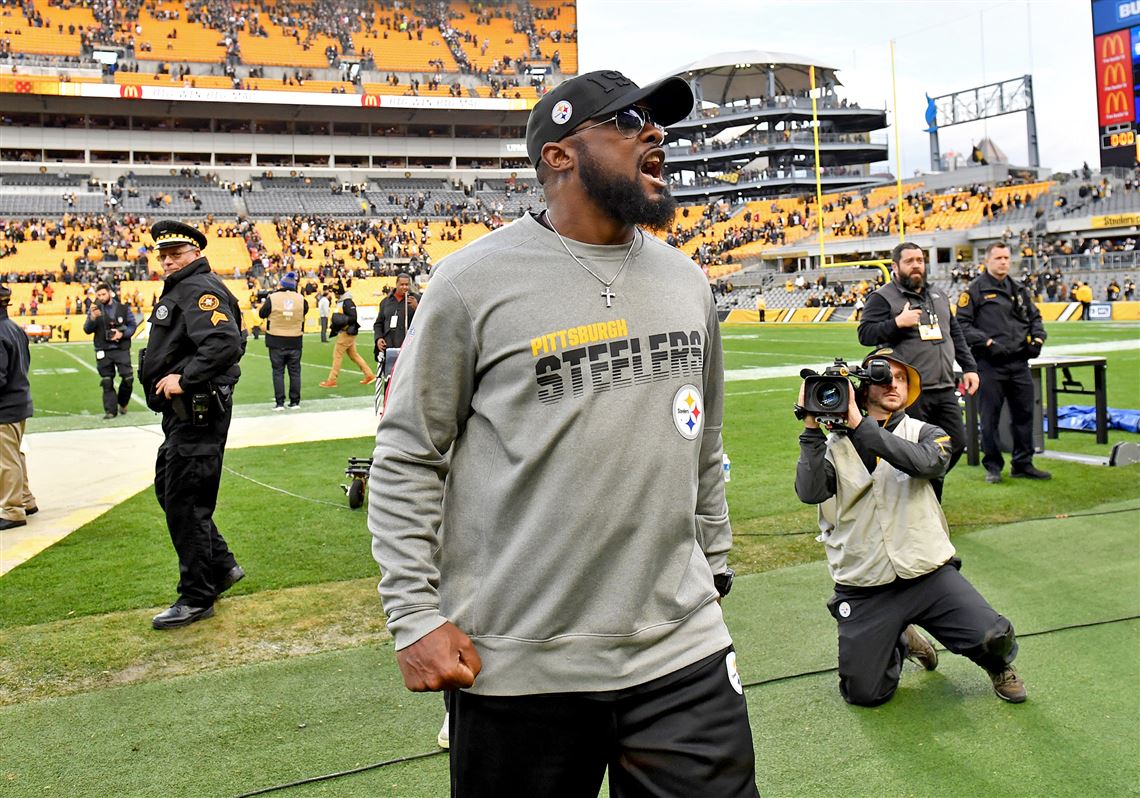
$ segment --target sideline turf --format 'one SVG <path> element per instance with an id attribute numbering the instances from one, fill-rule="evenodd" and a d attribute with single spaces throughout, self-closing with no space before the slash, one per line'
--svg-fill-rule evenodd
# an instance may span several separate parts
<path id="1" fill-rule="evenodd" d="M 871 710 L 847 707 L 838 696 L 833 673 L 747 689 L 763 795 L 890 795 L 1124 795 L 1135 789 L 1140 741 L 1140 621 L 1024 638 L 1018 664 L 1030 690 L 1029 703 L 1011 707 L 993 697 L 986 675 L 964 659 L 945 654 L 935 674 L 907 665 L 899 692 L 886 706 Z M 196 675 L 0 709 L 6 794 L 96 796 L 223 796 L 431 749 L 441 713 L 438 695 L 410 695 L 403 690 L 389 644 Z M 970 579 L 1024 633 L 1069 623 L 1102 620 L 1140 611 L 1140 559 L 1134 511 L 1085 518 L 1014 524 L 978 532 L 956 541 Z M 742 578 L 726 604 L 745 682 L 835 665 L 835 626 L 822 606 L 830 586 L 822 562 Z M 446 763 L 439 757 L 280 793 L 286 796 L 446 795 Z M 1105 509 L 1140 506 L 1134 501 Z"/>

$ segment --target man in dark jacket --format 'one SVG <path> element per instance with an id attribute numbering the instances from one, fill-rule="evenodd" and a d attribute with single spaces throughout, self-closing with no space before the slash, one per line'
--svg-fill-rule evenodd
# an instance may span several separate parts
<path id="1" fill-rule="evenodd" d="M 373 383 L 376 378 L 371 369 L 356 349 L 356 338 L 360 329 L 356 306 L 349 291 L 345 290 L 341 295 L 341 312 L 332 316 L 331 332 L 337 335 L 331 369 L 327 379 L 319 384 L 325 388 L 335 388 L 343 359 L 347 355 L 361 370 L 363 377 L 359 384 L 366 385 Z"/>
<path id="2" fill-rule="evenodd" d="M 148 347 L 140 353 L 140 374 L 149 408 L 161 414 L 165 439 L 158 451 L 154 485 L 179 561 L 178 601 L 152 620 L 155 629 L 176 628 L 213 616 L 215 599 L 245 575 L 213 521 L 220 482 L 223 456 L 231 418 L 233 390 L 241 374 L 238 363 L 246 348 L 239 304 L 200 252 L 206 245 L 206 236 L 191 226 L 173 221 L 159 221 L 151 229 L 166 276 L 161 296 L 150 317 L 151 329 Z"/>
<path id="3" fill-rule="evenodd" d="M 982 435 L 983 465 L 987 471 L 986 482 L 999 483 L 1004 462 L 998 435 L 998 427 L 1003 401 L 1009 405 L 1013 442 L 1011 476 L 1041 480 L 1050 479 L 1052 474 L 1035 467 L 1032 462 L 1033 448 L 1032 430 L 1034 391 L 1028 360 L 1038 356 L 1047 337 L 1040 314 L 1028 290 L 1008 275 L 1012 253 L 1007 243 L 995 242 L 986 247 L 986 271 L 974 279 L 959 297 L 957 317 L 979 365 L 981 380 L 979 411 Z"/>
<path id="4" fill-rule="evenodd" d="M 27 516 L 38 511 L 35 500 L 29 489 L 26 459 L 20 449 L 27 419 L 33 415 L 33 405 L 28 377 L 30 362 L 29 342 L 24 330 L 8 318 L 8 306 L 12 290 L 0 284 L 0 531 L 25 526 Z"/>
<path id="5" fill-rule="evenodd" d="M 411 276 L 403 272 L 397 278 L 394 292 L 381 301 L 377 319 L 374 325 L 374 352 L 378 364 L 383 359 L 383 368 L 385 376 L 389 376 L 412 321 L 418 304 L 418 297 L 410 291 L 411 283 Z"/>
<path id="6" fill-rule="evenodd" d="M 948 298 L 942 291 L 927 284 L 925 257 L 922 249 L 913 243 L 903 242 L 892 251 L 893 280 L 868 296 L 858 330 L 859 342 L 865 346 L 890 347 L 917 370 L 923 382 L 922 396 L 908 412 L 911 417 L 943 429 L 951 438 L 951 454 L 946 473 L 953 468 L 966 447 L 966 433 L 956 390 L 954 368 L 955 360 L 962 366 L 964 388 L 971 396 L 978 389 L 979 381 L 976 363 L 956 318 L 951 312 Z M 931 480 L 937 497 L 941 500 L 942 477 Z"/>
<path id="7" fill-rule="evenodd" d="M 93 336 L 98 371 L 103 393 L 104 419 L 113 419 L 116 415 L 127 413 L 134 382 L 134 374 L 131 363 L 130 351 L 132 337 L 137 327 L 137 321 L 127 306 L 115 299 L 108 283 L 99 283 L 96 289 L 96 301 L 92 303 L 83 327 L 84 332 Z M 116 392 L 114 383 L 116 370 L 121 382 Z"/>

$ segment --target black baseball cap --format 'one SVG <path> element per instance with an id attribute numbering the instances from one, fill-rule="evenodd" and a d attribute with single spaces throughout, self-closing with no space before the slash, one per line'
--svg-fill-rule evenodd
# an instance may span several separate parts
<path id="1" fill-rule="evenodd" d="M 586 120 L 607 116 L 635 104 L 647 107 L 654 122 L 664 127 L 685 119 L 692 110 L 695 100 L 690 85 L 681 77 L 670 77 L 641 88 L 617 70 L 601 70 L 580 75 L 564 82 L 542 97 L 532 110 L 528 121 L 526 138 L 528 155 L 532 164 L 537 165 L 541 158 L 541 151 L 544 144 L 560 141 Z"/>

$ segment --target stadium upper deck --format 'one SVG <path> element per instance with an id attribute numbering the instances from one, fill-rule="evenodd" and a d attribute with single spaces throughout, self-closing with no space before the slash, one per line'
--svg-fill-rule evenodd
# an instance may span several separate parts
<path id="1" fill-rule="evenodd" d="M 522 74 L 524 67 L 542 65 L 570 75 L 577 71 L 576 8 L 572 2 L 533 4 L 524 0 L 484 0 L 480 2 L 429 0 L 401 4 L 387 0 L 285 0 L 256 4 L 223 0 L 152 0 L 125 2 L 28 2 L 0 6 L 0 57 L 12 63 L 35 63 L 34 56 L 65 57 L 96 67 L 95 52 L 115 55 L 118 61 L 195 64 L 190 74 L 203 74 L 202 64 L 229 68 L 274 66 L 305 70 L 354 65 L 385 72 L 410 73 L 434 72 L 475 74 L 485 78 Z"/>

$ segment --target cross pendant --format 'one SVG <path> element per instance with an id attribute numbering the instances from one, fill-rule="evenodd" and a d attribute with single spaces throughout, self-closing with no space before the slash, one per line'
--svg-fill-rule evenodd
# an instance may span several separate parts
<path id="1" fill-rule="evenodd" d="M 601 294 L 606 301 L 606 307 L 611 309 L 612 305 L 612 299 L 616 297 L 616 294 L 611 291 L 609 286 L 604 286 Z"/>

